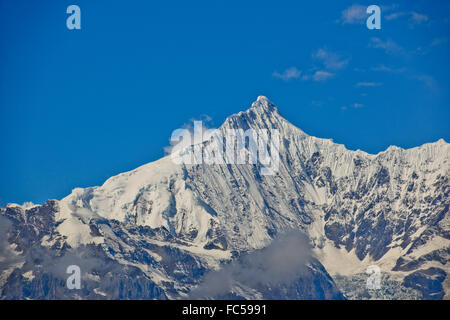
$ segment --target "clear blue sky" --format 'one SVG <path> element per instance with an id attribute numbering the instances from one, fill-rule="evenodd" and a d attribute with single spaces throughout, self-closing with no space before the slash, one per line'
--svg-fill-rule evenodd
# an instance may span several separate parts
<path id="1" fill-rule="evenodd" d="M 228 115 L 248 108 L 258 95 L 265 95 L 279 106 L 280 111 L 287 119 L 310 135 L 333 139 L 349 148 L 376 153 L 392 145 L 408 148 L 443 138 L 450 141 L 449 118 L 449 33 L 450 1 L 291 1 L 137 1 L 75 0 L 67 1 L 1 0 L 0 8 L 0 203 L 32 201 L 40 204 L 50 198 L 62 198 L 74 188 L 101 185 L 108 177 L 160 158 L 173 130 L 205 114 L 212 118 L 211 126 L 219 126 Z M 382 30 L 367 30 L 362 6 L 377 4 L 382 8 Z M 81 9 L 81 30 L 67 30 L 66 25 L 66 7 L 76 3 Z"/>

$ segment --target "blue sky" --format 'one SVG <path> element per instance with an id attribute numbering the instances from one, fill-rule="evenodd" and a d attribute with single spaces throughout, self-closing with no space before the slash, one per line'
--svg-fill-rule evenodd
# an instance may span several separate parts
<path id="1" fill-rule="evenodd" d="M 40 204 L 50 198 L 62 198 L 74 188 L 100 185 L 109 177 L 162 157 L 172 132 L 192 119 L 210 116 L 209 126 L 218 127 L 228 115 L 248 108 L 258 95 L 265 95 L 275 103 L 287 119 L 310 135 L 333 139 L 351 149 L 377 153 L 392 145 L 408 148 L 443 138 L 450 142 L 449 118 L 449 33 L 450 1 L 260 1 L 88 1 L 6 0 L 0 2 L 0 203 L 32 201 Z M 372 4 L 381 6 L 381 30 L 366 29 L 364 8 Z M 66 9 L 71 3 L 81 7 L 81 30 L 68 30 Z"/>

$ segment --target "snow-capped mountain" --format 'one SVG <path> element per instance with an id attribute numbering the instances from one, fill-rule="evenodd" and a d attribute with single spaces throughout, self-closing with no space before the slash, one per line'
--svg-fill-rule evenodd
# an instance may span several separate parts
<path id="1" fill-rule="evenodd" d="M 267 98 L 260 96 L 247 111 L 230 116 L 219 129 L 278 129 L 280 134 L 278 173 L 271 175 L 260 175 L 259 164 L 175 164 L 169 156 L 110 178 L 101 186 L 82 189 L 78 188 L 62 200 L 50 200 L 44 205 L 8 205 L 0 210 L 0 298 L 115 298 L 170 299 L 189 298 L 202 287 L 201 297 L 212 298 L 316 299 L 365 298 L 410 298 L 441 299 L 450 295 L 449 262 L 450 251 L 449 182 L 450 145 L 442 140 L 406 150 L 393 146 L 376 155 L 350 150 L 330 140 L 310 136 L 288 122 Z M 82 271 L 82 289 L 68 290 L 65 284 L 67 265 L 79 265 Z M 381 290 L 366 289 L 366 268 L 373 264 L 381 269 Z M 290 273 L 290 279 L 271 276 L 281 273 Z M 301 236 L 285 237 L 293 230 L 301 232 Z M 250 270 L 262 277 L 246 276 L 244 270 Z M 302 257 L 300 262 L 292 257 Z"/>

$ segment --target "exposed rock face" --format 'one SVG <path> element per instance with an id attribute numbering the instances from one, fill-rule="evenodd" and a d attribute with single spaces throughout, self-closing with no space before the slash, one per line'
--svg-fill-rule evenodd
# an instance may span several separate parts
<path id="1" fill-rule="evenodd" d="M 422 293 L 425 299 L 430 299 L 435 300 L 442 299 L 444 296 L 443 286 L 442 284 L 446 277 L 446 273 L 442 269 L 436 268 L 428 268 L 430 269 L 416 271 L 405 277 L 404 281 L 404 285 L 412 288 L 416 289 Z"/>
<path id="2" fill-rule="evenodd" d="M 8 236 L 1 238 L 0 291 L 1 298 L 128 298 L 157 299 L 188 297 L 191 290 L 201 283 L 206 273 L 219 269 L 242 255 L 266 247 L 284 231 L 294 229 L 301 231 L 310 239 L 316 259 L 305 262 L 307 271 L 290 283 L 276 286 L 270 290 L 264 285 L 247 286 L 237 282 L 225 297 L 281 299 L 338 299 L 343 297 L 332 278 L 339 279 L 338 286 L 348 298 L 371 297 L 361 292 L 362 276 L 369 265 L 379 265 L 382 273 L 389 275 L 389 286 L 378 298 L 398 298 L 415 296 L 427 299 L 443 298 L 448 289 L 443 284 L 449 272 L 450 237 L 449 198 L 449 144 L 442 140 L 408 150 L 392 147 L 376 155 L 350 150 L 329 140 L 309 136 L 283 118 L 275 106 L 264 97 L 259 97 L 249 110 L 229 117 L 220 129 L 278 129 L 280 133 L 280 166 L 276 175 L 260 175 L 261 164 L 175 165 L 169 156 L 109 179 L 101 186 L 76 190 L 60 201 L 52 200 L 41 206 L 30 207 L 11 205 L 0 209 L 0 224 Z M 79 264 L 83 272 L 82 290 L 68 290 L 65 286 L 65 268 L 71 264 Z"/>

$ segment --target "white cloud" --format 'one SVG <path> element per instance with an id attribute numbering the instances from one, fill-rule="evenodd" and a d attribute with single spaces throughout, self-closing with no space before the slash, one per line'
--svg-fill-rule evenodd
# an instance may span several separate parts
<path id="1" fill-rule="evenodd" d="M 397 4 L 393 4 L 389 5 L 381 5 L 381 8 L 382 12 L 388 12 L 396 9 L 400 6 Z"/>
<path id="2" fill-rule="evenodd" d="M 356 108 L 360 108 L 364 106 L 363 104 L 359 103 L 354 103 L 350 105 L 351 107 Z M 349 110 L 348 109 L 348 108 L 345 104 L 343 107 L 342 105 L 340 109 L 343 111 Z"/>
<path id="3" fill-rule="evenodd" d="M 384 65 L 379 65 L 381 66 L 373 67 L 370 69 L 373 71 L 382 71 L 391 72 L 393 69 L 390 67 L 388 67 Z"/>
<path id="4" fill-rule="evenodd" d="M 212 122 L 212 118 L 209 115 L 205 114 L 201 114 L 199 118 L 200 119 L 191 118 L 188 123 L 184 123 L 181 128 L 181 129 L 185 129 L 189 131 L 191 134 L 193 136 L 199 128 L 194 127 L 195 122 L 200 121 L 201 123 L 201 130 L 203 131 L 197 131 L 198 135 L 199 134 L 206 139 L 205 132 L 210 129 L 210 122 Z M 173 149 L 173 147 L 180 141 L 174 141 L 171 139 L 169 140 L 170 144 L 169 146 L 164 146 L 163 149 L 165 155 L 170 155 Z"/>
<path id="5" fill-rule="evenodd" d="M 316 107 L 322 107 L 325 103 L 324 101 L 320 101 L 314 100 L 311 102 L 311 106 L 312 105 Z"/>
<path id="6" fill-rule="evenodd" d="M 354 86 L 359 87 L 373 87 L 380 86 L 383 84 L 379 82 L 359 82 Z"/>
<path id="7" fill-rule="evenodd" d="M 385 16 L 385 19 L 389 21 L 391 20 L 395 20 L 402 17 L 408 17 L 408 21 L 413 25 L 421 24 L 425 22 L 429 21 L 429 17 L 427 15 L 411 11 L 412 12 L 407 12 L 401 11 L 403 12 L 394 12 L 390 14 Z"/>
<path id="8" fill-rule="evenodd" d="M 444 38 L 437 38 L 432 41 L 431 46 L 437 46 L 439 45 L 448 43 L 448 38 L 446 37 L 442 37 Z"/>
<path id="9" fill-rule="evenodd" d="M 322 48 L 313 53 L 313 58 L 320 60 L 327 69 L 336 70 L 342 69 L 343 68 L 347 66 L 349 60 L 343 58 L 339 55 L 335 53 L 329 51 L 326 49 Z"/>
<path id="10" fill-rule="evenodd" d="M 443 37 L 439 38 L 435 38 L 429 45 L 423 46 L 418 47 L 411 52 L 417 55 L 424 55 L 429 54 L 431 50 L 435 47 L 443 45 L 446 45 L 448 42 L 448 38 L 447 37 Z"/>
<path id="11" fill-rule="evenodd" d="M 415 25 L 421 24 L 426 22 L 430 20 L 426 14 L 420 13 L 413 11 L 396 11 L 399 7 L 396 3 L 391 5 L 385 5 L 381 6 L 382 15 L 385 20 L 389 21 L 398 19 L 403 17 L 407 18 L 409 22 L 411 27 Z M 353 4 L 341 12 L 341 18 L 337 21 L 343 24 L 363 24 L 370 15 L 366 12 L 367 6 L 362 5 L 358 4 Z"/>
<path id="12" fill-rule="evenodd" d="M 300 77 L 301 73 L 302 72 L 295 67 L 291 67 L 287 69 L 282 73 L 279 73 L 275 71 L 272 75 L 275 77 L 282 79 L 285 81 L 287 81 L 291 79 L 297 79 Z"/>
<path id="13" fill-rule="evenodd" d="M 390 20 L 394 20 L 406 15 L 408 14 L 405 12 L 395 12 L 385 16 L 384 18 L 389 21 Z"/>
<path id="14" fill-rule="evenodd" d="M 352 5 L 341 12 L 341 20 L 343 24 L 359 24 L 364 22 L 367 17 L 367 13 L 366 12 L 367 6 L 365 6 L 357 4 Z"/>
<path id="15" fill-rule="evenodd" d="M 352 107 L 356 109 L 358 108 L 362 108 L 364 105 L 360 103 L 354 103 L 349 105 L 351 106 L 349 107 Z M 342 105 L 340 109 L 343 111 L 345 111 L 349 109 L 350 108 L 346 105 L 343 106 Z"/>
<path id="16" fill-rule="evenodd" d="M 389 39 L 383 42 L 380 38 L 374 37 L 370 40 L 369 46 L 375 48 L 379 48 L 383 49 L 386 53 L 391 54 L 398 54 L 403 52 L 403 48 L 393 41 L 394 40 Z"/>
<path id="17" fill-rule="evenodd" d="M 320 70 L 318 71 L 316 71 L 312 77 L 313 80 L 317 82 L 320 82 L 325 81 L 333 77 L 335 74 L 326 71 Z"/>
<path id="18" fill-rule="evenodd" d="M 410 15 L 410 21 L 411 21 L 416 24 L 420 24 L 429 20 L 428 16 L 414 12 L 411 12 Z"/>
<path id="19" fill-rule="evenodd" d="M 304 74 L 302 77 L 302 80 L 305 81 L 312 79 L 311 78 L 311 76 L 309 75 Z"/>
<path id="20" fill-rule="evenodd" d="M 311 80 L 317 82 L 324 82 L 329 79 L 335 76 L 334 70 L 335 71 L 345 68 L 349 62 L 349 58 L 344 58 L 340 55 L 330 51 L 325 48 L 321 48 L 316 51 L 312 53 L 312 58 L 318 60 L 322 66 L 316 66 L 312 67 L 307 71 L 305 73 L 295 67 L 291 67 L 287 69 L 281 73 L 277 71 L 273 72 L 272 76 L 279 78 L 285 81 L 288 81 L 292 79 L 300 79 L 303 81 L 307 81 Z"/>
<path id="21" fill-rule="evenodd" d="M 389 67 L 385 65 L 378 65 L 380 66 L 372 67 L 371 70 L 374 71 L 386 72 L 395 73 L 402 73 L 406 71 L 406 68 L 395 68 Z"/>
<path id="22" fill-rule="evenodd" d="M 307 267 L 312 260 L 313 254 L 308 238 L 297 231 L 288 231 L 277 238 L 266 247 L 262 249 L 254 250 L 248 254 L 244 254 L 216 271 L 210 272 L 204 275 L 200 284 L 189 293 L 189 299 L 203 299 L 206 297 L 215 297 L 222 296 L 230 292 L 233 285 L 238 285 L 251 290 L 264 286 L 271 287 L 281 284 L 295 284 L 301 276 L 305 274 Z"/>
<path id="23" fill-rule="evenodd" d="M 428 75 L 418 75 L 413 77 L 415 78 L 415 79 L 421 82 L 429 89 L 433 91 L 436 91 L 438 88 L 436 81 L 432 76 Z"/>

